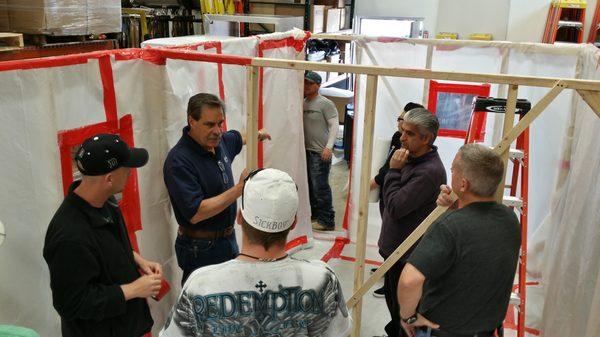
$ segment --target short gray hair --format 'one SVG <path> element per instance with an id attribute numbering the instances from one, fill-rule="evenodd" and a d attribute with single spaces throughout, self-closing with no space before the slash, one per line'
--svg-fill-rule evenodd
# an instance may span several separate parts
<path id="1" fill-rule="evenodd" d="M 474 194 L 481 197 L 489 197 L 494 195 L 499 185 L 503 181 L 504 175 L 504 166 L 500 157 L 487 147 L 479 144 L 465 144 L 459 149 L 458 153 L 460 157 L 456 164 L 458 169 L 464 177 L 470 184 L 470 191 Z"/>
<path id="2" fill-rule="evenodd" d="M 429 145 L 433 145 L 438 133 L 439 127 L 439 122 L 436 116 L 428 110 L 424 108 L 415 108 L 410 110 L 406 113 L 404 117 L 404 121 L 416 125 L 421 135 L 431 134 L 432 138 Z"/>

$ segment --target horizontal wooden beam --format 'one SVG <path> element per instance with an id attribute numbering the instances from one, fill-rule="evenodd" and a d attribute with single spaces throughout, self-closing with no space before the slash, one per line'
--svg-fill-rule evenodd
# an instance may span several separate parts
<path id="1" fill-rule="evenodd" d="M 600 81 L 592 80 L 581 80 L 523 76 L 479 73 L 468 73 L 441 71 L 435 71 L 423 69 L 412 69 L 375 66 L 337 64 L 264 58 L 255 58 L 251 61 L 253 66 L 277 68 L 283 69 L 324 71 L 333 72 L 363 74 L 371 75 L 413 78 L 468 82 L 483 83 L 490 83 L 541 87 L 554 87 L 557 81 L 561 81 L 564 88 L 579 89 L 594 91 L 600 91 Z"/>
<path id="2" fill-rule="evenodd" d="M 390 41 L 418 45 L 436 46 L 466 47 L 477 47 L 482 48 L 493 47 L 505 49 L 512 49 L 525 52 L 531 52 L 554 55 L 576 55 L 580 53 L 583 47 L 579 44 L 566 45 L 558 45 L 537 43 L 523 42 L 493 41 L 469 40 L 435 39 L 420 39 L 412 38 L 408 39 L 404 38 L 366 36 L 351 34 L 322 34 L 321 33 L 311 35 L 311 38 L 322 39 L 327 39 L 350 42 L 359 40 L 367 42 L 374 42 L 381 41 L 386 42 Z"/>

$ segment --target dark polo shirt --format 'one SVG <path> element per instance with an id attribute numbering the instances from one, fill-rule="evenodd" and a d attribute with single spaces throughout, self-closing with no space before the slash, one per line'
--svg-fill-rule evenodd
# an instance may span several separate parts
<path id="1" fill-rule="evenodd" d="M 70 191 L 50 222 L 46 235 L 43 255 L 49 267 L 53 304 L 61 318 L 62 335 L 66 337 L 75 336 L 110 336 L 137 337 L 149 332 L 153 324 L 146 299 L 138 298 L 126 301 L 119 285 L 131 283 L 141 276 L 134 261 L 133 253 L 122 216 L 115 199 L 111 197 L 102 208 L 95 208 L 72 191 L 81 183 L 77 181 L 72 184 Z"/>
<path id="2" fill-rule="evenodd" d="M 237 131 L 233 130 L 223 133 L 221 141 L 214 154 L 204 149 L 188 135 L 189 125 L 183 129 L 182 136 L 178 142 L 169 152 L 164 164 L 163 171 L 164 179 L 178 224 L 183 227 L 191 227 L 204 230 L 221 230 L 234 224 L 238 205 L 234 202 L 223 211 L 212 217 L 194 224 L 188 221 L 195 215 L 203 200 L 217 196 L 234 186 L 234 180 L 231 168 L 232 161 L 241 150 L 243 145 L 241 134 Z"/>

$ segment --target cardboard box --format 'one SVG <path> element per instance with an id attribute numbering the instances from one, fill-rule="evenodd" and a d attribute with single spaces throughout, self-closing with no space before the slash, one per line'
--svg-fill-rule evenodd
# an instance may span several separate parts
<path id="1" fill-rule="evenodd" d="M 279 4 L 275 5 L 275 15 L 282 15 L 300 17 L 304 17 L 305 8 L 303 6 L 299 6 L 282 4 Z"/>
<path id="2" fill-rule="evenodd" d="M 320 5 L 329 6 L 335 8 L 341 8 L 345 7 L 345 1 L 343 0 L 316 0 L 315 3 L 316 5 Z"/>
<path id="3" fill-rule="evenodd" d="M 87 34 L 93 34 L 97 35 L 107 33 L 112 33 L 121 32 L 122 28 L 121 5 L 121 0 L 87 0 Z"/>
<path id="4" fill-rule="evenodd" d="M 340 30 L 341 14 L 341 9 L 337 8 L 329 8 L 331 9 L 327 9 L 325 19 L 325 32 L 336 32 Z"/>
<path id="5" fill-rule="evenodd" d="M 57 35 L 84 35 L 117 32 L 121 32 L 121 4 L 119 0 L 8 0 L 10 24 L 12 30 L 23 33 Z"/>
<path id="6" fill-rule="evenodd" d="M 325 19 L 326 11 L 332 7 L 321 5 L 311 5 L 311 20 L 310 31 L 313 33 L 320 33 L 324 32 L 325 24 Z"/>
<path id="7" fill-rule="evenodd" d="M 9 19 L 7 5 L 7 0 L 0 0 L 0 32 L 6 32 L 10 31 Z"/>
<path id="8" fill-rule="evenodd" d="M 268 3 L 251 3 L 250 8 L 250 14 L 271 15 L 275 15 L 275 5 Z M 262 25 L 251 23 L 249 26 L 250 31 L 255 32 L 261 32 L 265 31 L 265 28 L 269 30 L 274 31 L 275 27 L 274 25 Z"/>

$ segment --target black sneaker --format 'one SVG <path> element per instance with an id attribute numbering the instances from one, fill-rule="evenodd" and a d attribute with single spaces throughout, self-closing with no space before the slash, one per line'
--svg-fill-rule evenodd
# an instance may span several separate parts
<path id="1" fill-rule="evenodd" d="M 385 296 L 385 290 L 383 286 L 373 291 L 373 296 L 377 298 L 384 298 Z"/>

